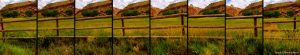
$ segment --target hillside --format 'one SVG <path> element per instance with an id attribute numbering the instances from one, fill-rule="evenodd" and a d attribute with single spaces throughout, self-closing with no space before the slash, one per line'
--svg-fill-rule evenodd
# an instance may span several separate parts
<path id="1" fill-rule="evenodd" d="M 150 6 L 148 5 L 150 4 L 149 1 L 142 1 L 144 2 L 139 2 L 130 4 L 123 9 L 113 8 L 114 12 L 113 13 L 114 16 L 122 16 L 122 13 L 130 10 L 134 10 L 138 12 L 140 16 L 141 15 L 146 15 L 147 11 L 149 11 Z"/>
<path id="2" fill-rule="evenodd" d="M 241 11 L 241 9 L 236 7 L 230 6 L 226 6 L 226 14 L 228 14 L 230 16 L 238 16 L 240 11 Z"/>
<path id="3" fill-rule="evenodd" d="M 81 17 L 81 15 L 82 17 L 81 12 L 91 10 L 97 10 L 100 14 L 97 16 L 103 16 L 108 15 L 104 13 L 108 10 L 113 10 L 111 9 L 112 5 L 112 1 L 104 1 L 102 2 L 97 2 L 89 4 L 81 9 L 77 9 L 76 7 L 75 12 L 75 13 L 77 17 Z"/>
<path id="4" fill-rule="evenodd" d="M 272 11 L 279 11 L 281 15 L 279 16 L 282 17 L 287 17 L 287 12 L 288 10 L 292 10 L 295 11 L 296 15 L 295 13 L 296 16 L 300 16 L 300 1 L 296 2 L 289 2 L 279 3 L 267 5 L 264 9 L 265 12 Z"/>
<path id="5" fill-rule="evenodd" d="M 27 2 L 23 2 L 11 4 L 9 4 L 2 8 L 0 11 L 10 10 L 13 9 L 20 8 L 28 6 L 35 6 L 37 4 L 35 2 L 29 1 Z"/>
<path id="6" fill-rule="evenodd" d="M 179 2 L 177 3 L 171 4 L 167 7 L 165 9 L 161 9 L 153 7 L 151 7 L 151 16 L 158 16 L 162 15 L 163 12 L 170 10 L 177 10 L 179 14 L 180 13 L 187 13 L 187 6 L 188 8 L 187 2 Z"/>
<path id="7" fill-rule="evenodd" d="M 16 11 L 20 13 L 17 17 L 25 17 L 28 15 L 25 15 L 26 10 L 27 11 L 31 11 L 33 14 L 32 16 L 36 16 L 34 14 L 36 14 L 34 11 L 38 10 L 36 8 L 36 3 L 31 1 L 26 1 L 28 2 L 22 2 L 11 4 L 9 4 L 4 7 L 0 10 L 0 14 L 1 13 L 8 11 Z"/>
<path id="8" fill-rule="evenodd" d="M 243 12 L 249 12 L 247 11 L 256 12 L 257 10 L 258 13 L 254 15 L 258 15 L 262 14 L 262 10 L 263 8 L 262 3 L 264 2 L 260 1 L 262 2 L 257 2 L 249 4 L 247 7 L 239 12 L 239 15 L 242 15 Z"/>
<path id="9" fill-rule="evenodd" d="M 225 12 L 225 6 L 224 8 L 225 4 L 225 1 L 218 1 L 220 2 L 215 2 L 210 4 L 201 11 L 200 14 L 203 14 L 203 12 L 211 10 L 218 10 L 219 12 L 224 14 Z"/>
<path id="10" fill-rule="evenodd" d="M 65 12 L 68 10 L 73 10 L 74 6 L 74 0 L 66 0 L 68 1 L 59 2 L 51 3 L 46 5 L 46 6 L 39 10 L 38 16 L 39 15 L 41 17 L 43 17 L 41 13 L 49 10 L 55 10 L 59 12 L 58 16 L 68 16 Z"/>

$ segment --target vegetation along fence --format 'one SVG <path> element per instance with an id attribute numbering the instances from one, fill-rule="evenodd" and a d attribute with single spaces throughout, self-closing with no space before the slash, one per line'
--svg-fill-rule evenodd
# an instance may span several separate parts
<path id="1" fill-rule="evenodd" d="M 263 31 L 270 32 L 293 32 L 294 33 L 293 36 L 296 36 L 296 32 L 299 32 L 300 30 L 297 30 L 297 22 L 300 22 L 300 20 L 297 20 L 296 17 L 297 16 L 293 17 L 293 20 L 281 21 L 274 21 L 264 22 L 264 24 L 268 24 L 279 23 L 293 23 L 293 29 L 287 30 L 265 30 Z M 294 38 L 292 39 L 296 39 L 298 38 Z"/>

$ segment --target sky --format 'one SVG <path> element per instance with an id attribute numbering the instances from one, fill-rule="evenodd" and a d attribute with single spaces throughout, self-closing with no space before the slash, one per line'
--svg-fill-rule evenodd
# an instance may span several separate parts
<path id="1" fill-rule="evenodd" d="M 189 4 L 190 5 L 200 8 L 204 8 L 210 4 L 216 2 L 223 1 L 221 0 L 188 0 Z"/>
<path id="2" fill-rule="evenodd" d="M 0 9 L 1 9 L 7 5 L 10 4 L 22 2 L 31 1 L 35 1 L 33 0 L 0 0 Z"/>
<path id="3" fill-rule="evenodd" d="M 231 6 L 231 5 L 238 8 L 244 9 L 245 8 L 252 3 L 259 2 L 263 0 L 226 0 L 226 5 Z"/>
<path id="4" fill-rule="evenodd" d="M 151 6 L 154 7 L 161 9 L 165 9 L 167 7 L 171 4 L 181 2 L 186 1 L 188 0 L 151 0 Z"/>
<path id="5" fill-rule="evenodd" d="M 264 7 L 265 7 L 270 4 L 280 3 L 285 2 L 295 2 L 297 0 L 264 0 Z"/>
<path id="6" fill-rule="evenodd" d="M 113 0 L 113 7 L 120 9 L 123 9 L 130 4 L 140 2 L 147 1 L 145 0 Z"/>
<path id="7" fill-rule="evenodd" d="M 77 9 L 81 9 L 91 3 L 99 2 L 106 1 L 104 0 L 75 0 L 75 6 Z"/>

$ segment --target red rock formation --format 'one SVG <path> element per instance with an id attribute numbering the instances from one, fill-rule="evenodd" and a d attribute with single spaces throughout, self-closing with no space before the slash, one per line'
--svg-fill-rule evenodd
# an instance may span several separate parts
<path id="1" fill-rule="evenodd" d="M 164 14 L 161 14 L 165 11 L 172 10 L 176 10 L 180 12 L 178 13 L 187 13 L 187 3 L 185 2 L 178 2 L 180 3 L 175 3 L 170 5 L 166 8 L 165 9 L 161 9 L 153 7 L 151 9 L 151 16 L 159 16 Z"/>
<path id="2" fill-rule="evenodd" d="M 262 8 L 263 10 L 262 3 L 264 2 L 256 2 L 254 3 L 253 3 L 249 5 L 244 9 L 239 12 L 239 15 L 242 15 L 242 13 L 248 11 L 252 11 L 253 12 L 258 11 L 258 14 L 253 14 L 256 15 L 261 15 L 262 13 Z"/>
<path id="3" fill-rule="evenodd" d="M 151 7 L 151 16 L 158 16 L 160 11 L 161 11 L 161 9 L 153 7 Z"/>
<path id="4" fill-rule="evenodd" d="M 226 6 L 226 13 L 230 15 L 231 16 L 238 16 L 240 11 L 242 10 L 239 8 L 234 7 L 230 6 Z"/>
<path id="5" fill-rule="evenodd" d="M 199 12 L 199 13 L 201 16 L 203 12 L 206 11 L 213 10 L 217 10 L 222 14 L 226 13 L 225 12 L 225 2 L 223 1 L 219 1 L 221 2 L 217 2 L 209 4 L 209 5 Z"/>
<path id="6" fill-rule="evenodd" d="M 0 10 L 0 13 L 6 11 L 10 11 L 15 10 L 19 12 L 21 14 L 17 17 L 26 17 L 25 11 L 26 13 L 27 10 L 31 10 L 33 14 L 37 14 L 36 13 L 37 9 L 36 8 L 36 3 L 31 1 L 27 1 L 29 2 L 22 2 L 13 4 L 9 4 L 4 7 Z M 36 15 L 32 15 L 34 16 Z"/>
<path id="7" fill-rule="evenodd" d="M 117 15 L 121 10 L 122 9 L 114 8 L 113 9 L 113 16 L 117 16 Z"/>
<path id="8" fill-rule="evenodd" d="M 124 12 L 131 10 L 135 10 L 139 12 L 137 13 L 141 13 L 138 15 L 147 15 L 148 10 L 149 12 L 150 6 L 149 4 L 151 3 L 148 1 L 143 1 L 145 2 L 141 2 L 130 4 L 128 6 L 121 10 L 115 15 L 120 16 L 121 16 L 123 11 Z"/>
<path id="9" fill-rule="evenodd" d="M 273 11 L 279 11 L 281 15 L 279 16 L 282 17 L 287 17 L 288 16 L 287 13 L 288 10 L 294 10 L 296 14 L 294 15 L 299 16 L 300 16 L 300 2 L 288 2 L 284 3 L 280 3 L 272 4 L 268 5 L 265 9 L 264 7 L 264 12 Z"/>
<path id="10" fill-rule="evenodd" d="M 104 16 L 107 14 L 105 12 L 108 10 L 113 10 L 111 9 L 112 5 L 112 1 L 104 1 L 102 2 L 98 2 L 89 4 L 86 6 L 82 8 L 84 9 L 78 10 L 80 9 L 75 9 L 75 13 L 77 17 L 83 16 L 81 14 L 82 11 L 91 10 L 97 10 L 100 14 L 97 16 Z"/>
<path id="11" fill-rule="evenodd" d="M 41 13 L 48 10 L 57 10 L 59 13 L 58 17 L 59 16 L 68 16 L 65 12 L 67 11 L 65 10 L 69 10 L 67 9 L 73 10 L 74 6 L 74 0 L 68 0 L 66 1 L 53 3 L 47 4 L 43 9 L 39 10 L 39 11 L 38 15 L 42 17 Z"/>
<path id="12" fill-rule="evenodd" d="M 188 7 L 188 14 L 191 15 L 199 15 L 199 13 L 202 9 L 197 7 L 189 6 Z"/>

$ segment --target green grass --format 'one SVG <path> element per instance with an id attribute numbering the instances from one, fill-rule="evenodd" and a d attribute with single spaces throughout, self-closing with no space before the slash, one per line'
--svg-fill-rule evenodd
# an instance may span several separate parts
<path id="1" fill-rule="evenodd" d="M 130 19 L 124 20 L 124 26 L 127 27 L 142 27 L 149 26 L 149 21 L 148 23 L 149 19 L 147 18 L 140 18 L 138 19 Z M 147 29 L 126 29 L 125 32 L 125 36 L 148 36 L 149 34 L 149 29 L 145 28 Z M 120 20 L 114 20 L 114 27 L 120 28 L 121 26 L 122 28 L 122 21 Z M 122 34 L 122 29 L 114 29 L 114 36 L 122 36 L 123 32 Z"/>
<path id="2" fill-rule="evenodd" d="M 5 42 L 2 42 L 1 40 L 0 45 L 0 53 L 3 55 L 34 55 L 34 49 L 35 51 L 34 46 L 34 42 L 32 41 L 27 41 L 29 42 L 24 41 L 20 43 L 19 41 L 9 40 Z"/>

